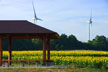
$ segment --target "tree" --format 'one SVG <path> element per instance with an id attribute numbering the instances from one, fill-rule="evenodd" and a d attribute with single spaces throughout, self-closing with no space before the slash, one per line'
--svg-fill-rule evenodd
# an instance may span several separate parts
<path id="1" fill-rule="evenodd" d="M 42 41 L 39 39 L 32 39 L 33 44 L 34 43 L 36 51 L 37 50 L 42 50 Z"/>
<path id="2" fill-rule="evenodd" d="M 79 49 L 77 47 L 79 46 L 77 46 L 78 42 L 78 41 L 74 35 L 69 35 L 68 40 L 68 46 L 70 50 L 73 49 Z"/>
<path id="3" fill-rule="evenodd" d="M 107 47 L 107 41 L 105 36 L 98 36 L 98 34 L 95 38 L 94 40 L 93 38 L 93 45 L 96 46 L 97 49 L 100 50 L 108 50 Z"/>
<path id="4" fill-rule="evenodd" d="M 82 42 L 78 40 L 77 39 L 74 35 L 70 34 L 72 35 L 67 36 L 66 34 L 62 34 L 59 39 L 52 39 L 50 40 L 50 44 L 51 50 L 102 50 L 106 51 L 107 50 L 108 52 L 108 38 L 107 38 L 104 36 L 98 36 L 98 35 L 95 37 L 96 38 L 87 42 Z M 42 41 L 39 39 L 12 39 L 12 50 L 42 50 Z M 3 50 L 8 50 L 9 42 L 9 40 L 8 39 L 4 39 L 3 42 Z"/>

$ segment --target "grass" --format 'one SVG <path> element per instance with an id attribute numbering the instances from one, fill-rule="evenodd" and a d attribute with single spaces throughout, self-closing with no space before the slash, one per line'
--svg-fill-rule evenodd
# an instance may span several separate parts
<path id="1" fill-rule="evenodd" d="M 0 72 L 108 72 L 108 69 L 103 69 L 89 68 L 73 68 L 75 67 L 71 68 L 63 69 L 58 68 L 60 69 L 56 68 L 4 68 L 0 69 Z"/>
<path id="2" fill-rule="evenodd" d="M 17 68 L 19 69 L 15 68 L 17 69 L 0 69 L 0 72 L 70 72 L 72 70 L 70 69 L 53 69 L 41 68 Z"/>

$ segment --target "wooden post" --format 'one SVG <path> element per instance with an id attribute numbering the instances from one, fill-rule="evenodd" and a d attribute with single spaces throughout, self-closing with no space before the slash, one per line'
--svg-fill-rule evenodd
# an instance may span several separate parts
<path id="1" fill-rule="evenodd" d="M 2 46 L 3 42 L 2 44 L 2 38 L 0 38 L 0 66 L 2 66 Z"/>
<path id="2" fill-rule="evenodd" d="M 11 38 L 9 38 L 9 49 L 8 60 L 8 65 L 11 65 L 11 53 L 12 47 L 11 49 L 12 45 L 11 42 Z"/>
<path id="3" fill-rule="evenodd" d="M 46 40 L 47 39 L 43 38 L 43 65 L 46 65 Z"/>
<path id="4" fill-rule="evenodd" d="M 47 52 L 47 57 L 49 62 L 50 60 L 50 38 L 48 38 L 47 43 L 47 49 L 48 51 Z"/>

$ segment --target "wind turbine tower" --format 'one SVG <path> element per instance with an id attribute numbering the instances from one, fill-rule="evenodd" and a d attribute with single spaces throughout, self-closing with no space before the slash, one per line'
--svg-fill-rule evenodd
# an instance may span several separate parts
<path id="1" fill-rule="evenodd" d="M 91 36 L 90 32 L 91 33 L 90 29 L 91 31 L 92 19 L 92 12 L 91 10 L 91 15 L 89 21 L 88 19 L 89 29 L 89 42 L 90 40 L 90 34 Z"/>

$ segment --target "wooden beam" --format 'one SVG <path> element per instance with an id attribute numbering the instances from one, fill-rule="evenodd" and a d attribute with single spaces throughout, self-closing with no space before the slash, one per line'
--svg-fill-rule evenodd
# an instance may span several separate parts
<path id="1" fill-rule="evenodd" d="M 12 52 L 12 42 L 10 37 L 9 40 L 9 48 L 8 59 L 8 65 L 11 65 L 11 58 L 12 54 L 11 56 Z"/>
<path id="2" fill-rule="evenodd" d="M 46 65 L 46 40 L 47 39 L 43 38 L 43 65 Z"/>
<path id="3" fill-rule="evenodd" d="M 47 41 L 47 49 L 48 51 L 47 52 L 47 57 L 49 62 L 50 60 L 50 38 L 48 38 Z"/>
<path id="4" fill-rule="evenodd" d="M 3 44 L 2 46 L 3 42 L 2 44 L 2 38 L 0 38 L 0 66 L 2 66 L 2 48 Z"/>
<path id="5" fill-rule="evenodd" d="M 40 39 L 42 37 L 40 36 L 36 35 L 38 36 L 32 35 L 11 35 L 12 40 L 13 39 L 26 39 L 39 38 Z M 6 35 L 8 36 L 4 35 L 6 36 L 1 37 L 5 39 L 10 37 L 11 36 Z"/>
<path id="6" fill-rule="evenodd" d="M 7 34 L 6 35 L 2 35 L 2 37 L 3 39 L 8 38 L 11 36 L 11 38 L 18 39 L 23 39 L 34 38 L 38 38 L 39 39 L 44 36 L 46 37 L 50 36 L 50 38 L 54 38 L 55 39 L 59 37 L 55 37 L 57 36 L 52 34 L 47 34 L 35 35 L 25 35 L 15 34 L 17 35 L 13 34 L 15 35 Z"/>

